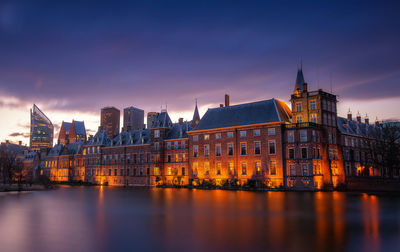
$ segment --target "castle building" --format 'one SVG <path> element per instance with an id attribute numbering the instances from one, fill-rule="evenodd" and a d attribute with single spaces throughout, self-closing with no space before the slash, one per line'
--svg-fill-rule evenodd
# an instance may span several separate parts
<path id="1" fill-rule="evenodd" d="M 118 110 L 114 108 L 101 109 L 111 126 L 107 128 L 102 116 L 102 127 L 87 143 L 77 142 L 53 147 L 45 159 L 44 171 L 53 181 L 82 181 L 98 184 L 133 186 L 153 186 L 161 184 L 180 185 L 197 185 L 207 183 L 219 185 L 241 185 L 252 184 L 259 187 L 310 190 L 331 189 L 340 188 L 349 179 L 354 176 L 381 176 L 381 168 L 372 165 L 369 147 L 373 141 L 372 132 L 379 130 L 379 126 L 361 122 L 361 117 L 355 121 L 337 116 L 337 96 L 321 89 L 309 91 L 301 67 L 298 71 L 294 89 L 290 97 L 291 110 L 285 102 L 275 99 L 265 100 L 242 104 L 230 105 L 229 96 L 225 95 L 225 103 L 216 108 L 209 108 L 201 119 L 196 102 L 192 121 L 188 122 L 181 120 L 177 123 L 172 122 L 166 110 L 148 113 L 148 127 L 144 129 L 127 128 L 120 133 L 116 131 Z"/>
<path id="2" fill-rule="evenodd" d="M 105 107 L 101 109 L 101 116 L 100 120 L 101 124 L 101 128 L 106 131 L 109 137 L 112 138 L 116 137 L 119 133 L 120 129 L 120 110 L 114 107 Z"/>
<path id="3" fill-rule="evenodd" d="M 65 145 L 70 142 L 72 143 L 81 141 L 84 142 L 86 141 L 86 133 L 85 126 L 83 121 L 77 121 L 73 120 L 72 123 L 66 122 L 63 121 L 59 132 L 58 141 L 59 144 Z"/>
<path id="4" fill-rule="evenodd" d="M 123 128 L 125 130 L 140 130 L 144 128 L 144 111 L 138 108 L 132 107 L 133 106 L 124 109 Z"/>
<path id="5" fill-rule="evenodd" d="M 34 104 L 32 109 L 30 111 L 31 120 L 30 135 L 30 149 L 33 151 L 38 151 L 42 148 L 49 148 L 53 146 L 53 141 L 54 127 L 52 123 L 48 117 Z"/>

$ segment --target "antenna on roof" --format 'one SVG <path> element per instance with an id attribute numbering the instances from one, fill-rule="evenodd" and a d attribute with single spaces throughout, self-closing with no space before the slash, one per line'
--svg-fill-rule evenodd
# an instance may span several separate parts
<path id="1" fill-rule="evenodd" d="M 333 93 L 332 88 L 332 73 L 330 73 L 330 92 Z"/>

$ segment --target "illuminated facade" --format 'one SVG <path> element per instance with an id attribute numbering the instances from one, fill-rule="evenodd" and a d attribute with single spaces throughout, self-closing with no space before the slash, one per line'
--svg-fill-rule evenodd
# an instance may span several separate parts
<path id="1" fill-rule="evenodd" d="M 166 110 L 151 114 L 151 124 L 147 129 L 131 130 L 125 129 L 114 137 L 110 137 L 107 131 L 102 126 L 94 137 L 83 143 L 69 143 L 64 146 L 58 145 L 51 149 L 45 161 L 45 172 L 53 181 L 79 181 L 91 183 L 126 186 L 185 185 L 200 185 L 206 183 L 218 185 L 253 185 L 266 188 L 281 188 L 299 190 L 335 189 L 340 187 L 346 183 L 346 176 L 380 175 L 379 171 L 369 164 L 368 148 L 371 140 L 368 133 L 376 129 L 376 126 L 361 122 L 359 118 L 355 121 L 337 116 L 336 108 L 337 96 L 321 90 L 308 91 L 301 68 L 299 69 L 294 90 L 291 96 L 291 110 L 284 102 L 274 99 L 260 101 L 236 105 L 229 105 L 229 96 L 225 96 L 225 103 L 216 108 L 209 109 L 201 119 L 196 104 L 192 121 L 184 122 L 181 118 L 178 123 L 172 123 Z"/>
<path id="2" fill-rule="evenodd" d="M 30 140 L 30 148 L 34 151 L 38 151 L 42 148 L 48 148 L 53 146 L 53 140 L 54 128 L 52 123 L 48 117 L 34 104 L 30 112 L 31 116 Z"/>
<path id="3" fill-rule="evenodd" d="M 72 123 L 64 122 L 63 120 L 60 130 L 58 139 L 58 143 L 64 145 L 71 142 L 71 143 L 78 142 L 85 142 L 86 140 L 86 133 L 85 126 L 83 121 L 77 121 L 73 120 Z"/>

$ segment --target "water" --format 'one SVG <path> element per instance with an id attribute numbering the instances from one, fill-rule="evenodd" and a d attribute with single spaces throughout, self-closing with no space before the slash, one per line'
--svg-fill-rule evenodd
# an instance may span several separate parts
<path id="1" fill-rule="evenodd" d="M 22 193 L 0 193 L 0 251 L 153 251 L 321 251 L 400 251 L 400 196 L 337 193 L 253 192 L 209 190 L 163 189 L 129 189 L 105 187 L 63 187 L 57 190 Z"/>

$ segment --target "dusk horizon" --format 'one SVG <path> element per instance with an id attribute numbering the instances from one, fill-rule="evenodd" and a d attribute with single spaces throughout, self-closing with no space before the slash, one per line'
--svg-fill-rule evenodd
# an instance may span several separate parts
<path id="1" fill-rule="evenodd" d="M 349 108 L 355 116 L 359 112 L 363 118 L 368 114 L 370 120 L 396 120 L 400 118 L 396 108 L 400 105 L 400 78 L 399 53 L 400 36 L 397 30 L 400 23 L 397 13 L 399 6 L 398 2 L 377 3 L 364 1 L 362 5 L 355 2 L 327 3 L 301 2 L 277 4 L 258 2 L 252 4 L 220 2 L 189 3 L 177 1 L 144 3 L 114 4 L 99 3 L 95 5 L 87 3 L 82 4 L 41 2 L 34 4 L 28 1 L 10 2 L 0 3 L 0 50 L 2 57 L 0 61 L 0 117 L 8 122 L 0 126 L 0 140 L 22 141 L 27 145 L 29 140 L 29 109 L 36 103 L 52 121 L 57 133 L 62 121 L 84 120 L 89 134 L 94 134 L 100 124 L 100 108 L 107 106 L 115 106 L 121 110 L 126 107 L 133 106 L 143 109 L 145 113 L 167 107 L 173 121 L 181 117 L 190 121 L 193 114 L 195 99 L 197 99 L 201 116 L 211 107 L 217 107 L 223 102 L 223 94 L 229 94 L 233 104 L 276 98 L 289 104 L 290 94 L 293 90 L 297 69 L 302 61 L 304 76 L 310 90 L 322 89 L 338 95 L 338 115 L 345 117 Z"/>

